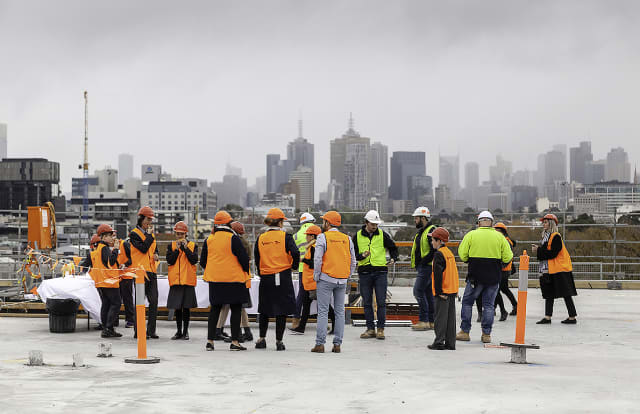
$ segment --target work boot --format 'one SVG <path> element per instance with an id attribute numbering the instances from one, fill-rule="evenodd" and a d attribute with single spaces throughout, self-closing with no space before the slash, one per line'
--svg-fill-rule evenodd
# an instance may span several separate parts
<path id="1" fill-rule="evenodd" d="M 337 344 L 334 344 L 332 350 L 333 353 L 340 353 L 341 351 L 341 345 Z"/>
<path id="2" fill-rule="evenodd" d="M 459 341 L 470 341 L 470 337 L 468 332 L 465 332 L 461 330 L 456 336 L 456 340 Z"/>
<path id="3" fill-rule="evenodd" d="M 124 336 L 122 334 L 118 332 L 113 329 L 111 331 L 112 336 L 115 337 L 120 337 Z"/>
<path id="4" fill-rule="evenodd" d="M 428 326 L 428 322 L 427 322 L 420 321 L 413 325 L 412 325 L 411 329 L 415 331 L 424 331 L 428 330 L 429 324 Z"/>
<path id="5" fill-rule="evenodd" d="M 434 322 L 428 322 L 428 325 L 427 330 L 433 330 L 435 326 Z"/>
<path id="6" fill-rule="evenodd" d="M 505 311 L 501 311 L 501 315 L 499 321 L 506 321 L 508 317 L 508 313 Z"/>
<path id="7" fill-rule="evenodd" d="M 444 344 L 432 344 L 427 346 L 429 348 L 427 349 L 436 350 L 445 350 L 447 349 Z"/>
<path id="8" fill-rule="evenodd" d="M 286 350 L 284 343 L 281 341 L 277 341 L 276 344 L 276 350 L 278 351 L 282 351 Z"/>
<path id="9" fill-rule="evenodd" d="M 299 326 L 300 322 L 300 318 L 292 318 L 292 322 L 291 329 L 295 329 Z"/>
<path id="10" fill-rule="evenodd" d="M 265 349 L 266 347 L 266 340 L 264 339 L 259 339 L 255 344 L 255 348 L 258 349 Z"/>
<path id="11" fill-rule="evenodd" d="M 324 353 L 324 345 L 315 345 L 311 350 L 311 352 L 316 353 Z"/>
<path id="12" fill-rule="evenodd" d="M 481 337 L 481 341 L 484 343 L 489 343 L 491 342 L 491 338 L 490 334 L 485 334 L 483 333 Z"/>
<path id="13" fill-rule="evenodd" d="M 367 329 L 365 332 L 360 335 L 361 340 L 362 339 L 365 339 L 376 338 L 376 334 L 375 330 L 371 329 Z"/>
<path id="14" fill-rule="evenodd" d="M 384 340 L 385 338 L 384 332 L 384 328 L 379 328 L 377 329 L 376 338 L 379 340 Z"/>

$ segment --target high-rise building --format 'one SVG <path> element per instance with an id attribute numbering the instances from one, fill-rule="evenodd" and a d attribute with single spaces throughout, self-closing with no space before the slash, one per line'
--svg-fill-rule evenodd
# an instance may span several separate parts
<path id="1" fill-rule="evenodd" d="M 628 155 L 623 148 L 619 147 L 611 149 L 607 156 L 606 161 L 605 180 L 608 181 L 630 182 L 630 176 L 631 172 L 630 168 L 630 164 L 628 160 Z"/>
<path id="2" fill-rule="evenodd" d="M 156 181 L 160 181 L 160 177 L 162 174 L 162 169 L 161 165 L 141 164 L 141 181 L 146 183 Z"/>
<path id="3" fill-rule="evenodd" d="M 307 140 L 303 136 L 302 120 L 299 120 L 299 124 L 298 137 L 294 140 L 288 143 L 287 148 L 287 157 L 290 170 L 289 172 L 289 176 L 301 166 L 311 170 L 311 207 L 313 206 L 315 190 L 314 187 L 314 177 L 315 173 L 314 164 L 314 145 Z M 306 172 L 305 174 L 305 180 L 308 179 Z M 305 185 L 305 189 L 307 189 L 308 182 Z M 308 200 L 304 202 L 306 206 Z M 299 203 L 297 199 L 295 203 Z"/>
<path id="4" fill-rule="evenodd" d="M 370 195 L 381 199 L 382 205 L 388 196 L 389 177 L 388 154 L 388 147 L 379 142 L 371 144 L 369 152 L 369 191 Z"/>
<path id="5" fill-rule="evenodd" d="M 310 168 L 300 164 L 295 170 L 291 172 L 289 182 L 292 184 L 293 192 L 296 196 L 296 209 L 303 211 L 313 208 L 314 200 L 313 170 Z"/>
<path id="6" fill-rule="evenodd" d="M 95 175 L 98 179 L 99 192 L 116 192 L 118 189 L 118 170 L 114 169 L 110 167 L 106 167 L 102 170 L 96 170 Z"/>
<path id="7" fill-rule="evenodd" d="M 414 209 L 421 205 L 428 205 L 430 202 L 432 205 L 434 200 L 433 195 L 433 180 L 431 176 L 421 175 L 412 175 L 407 177 L 407 199 L 412 200 L 414 204 Z"/>
<path id="8" fill-rule="evenodd" d="M 593 161 L 593 155 L 591 151 L 591 141 L 584 141 L 579 143 L 579 146 L 570 148 L 570 181 L 573 181 L 581 183 L 586 183 L 587 177 L 587 170 L 589 162 Z"/>
<path id="9" fill-rule="evenodd" d="M 511 189 L 511 206 L 512 210 L 517 212 L 522 209 L 523 210 L 531 207 L 536 205 L 537 194 L 537 189 L 535 186 L 527 185 L 514 185 Z"/>
<path id="10" fill-rule="evenodd" d="M 473 189 L 478 187 L 479 183 L 479 164 L 476 162 L 467 162 L 465 165 L 465 188 L 469 189 Z"/>
<path id="11" fill-rule="evenodd" d="M 566 156 L 560 151 L 554 150 L 546 153 L 545 156 L 545 185 L 552 185 L 556 181 L 567 182 L 566 169 Z"/>
<path id="12" fill-rule="evenodd" d="M 246 202 L 247 184 L 247 180 L 239 175 L 235 175 L 225 174 L 221 182 L 215 182 L 211 185 L 217 197 L 217 208 L 222 208 L 229 204 L 244 206 Z"/>
<path id="13" fill-rule="evenodd" d="M 511 176 L 512 172 L 512 162 L 504 159 L 498 154 L 496 157 L 496 165 L 489 167 L 489 173 L 490 181 L 494 182 L 500 186 L 506 186 L 510 185 Z"/>
<path id="14" fill-rule="evenodd" d="M 443 185 L 448 188 L 451 199 L 455 199 L 457 196 L 460 188 L 459 181 L 459 155 L 454 156 L 439 156 L 439 185 Z M 437 195 L 436 197 L 436 205 L 437 203 Z"/>
<path id="15" fill-rule="evenodd" d="M 416 176 L 426 177 L 425 152 L 408 152 L 402 151 L 400 152 L 393 152 L 391 159 L 391 184 L 389 190 L 389 198 L 399 200 L 412 199 L 409 196 L 409 177 Z"/>
<path id="16" fill-rule="evenodd" d="M 7 148 L 8 144 L 7 129 L 7 125 L 5 124 L 0 123 L 0 161 L 8 156 Z"/>
<path id="17" fill-rule="evenodd" d="M 133 178 L 133 166 L 134 162 L 132 154 L 119 154 L 118 159 L 118 183 L 123 185 L 128 179 Z"/>
<path id="18" fill-rule="evenodd" d="M 59 187 L 60 167 L 59 163 L 40 158 L 4 158 L 0 163 L 0 206 L 0 210 L 16 210 L 20 208 L 25 209 L 29 206 L 40 206 L 49 201 L 53 201 L 53 198 L 59 196 Z"/>
<path id="19" fill-rule="evenodd" d="M 443 210 L 451 211 L 451 194 L 449 189 L 446 185 L 440 184 L 435 189 L 435 207 L 437 213 Z"/>
<path id="20" fill-rule="evenodd" d="M 267 154 L 266 189 L 266 193 L 275 193 L 282 192 L 282 186 L 287 183 L 289 179 L 289 175 L 293 169 L 293 163 L 291 160 L 281 159 L 279 154 Z"/>
<path id="21" fill-rule="evenodd" d="M 592 161 L 587 164 L 585 176 L 585 180 L 584 184 L 593 184 L 601 182 L 605 180 L 606 160 L 595 160 L 597 161 Z"/>
<path id="22" fill-rule="evenodd" d="M 564 163 L 564 174 L 563 174 L 565 178 L 564 181 L 567 181 L 567 157 L 568 159 L 567 145 L 565 144 L 556 144 L 552 146 L 552 151 L 557 151 L 561 153 L 563 157 Z"/>

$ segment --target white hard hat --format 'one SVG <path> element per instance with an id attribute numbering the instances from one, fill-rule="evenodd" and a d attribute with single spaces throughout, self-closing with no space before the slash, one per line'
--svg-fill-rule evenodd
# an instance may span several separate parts
<path id="1" fill-rule="evenodd" d="M 300 224 L 302 224 L 308 222 L 315 222 L 315 218 L 312 214 L 308 213 L 303 213 L 300 217 Z"/>
<path id="2" fill-rule="evenodd" d="M 374 210 L 369 210 L 364 217 L 365 220 L 371 223 L 376 224 L 380 224 L 383 222 L 380 217 L 378 212 Z"/>
<path id="3" fill-rule="evenodd" d="M 491 213 L 487 210 L 480 212 L 480 214 L 478 216 L 478 220 L 485 219 L 490 219 L 492 222 L 494 219 Z"/>
<path id="4" fill-rule="evenodd" d="M 431 216 L 429 209 L 426 207 L 423 206 L 416 208 L 413 214 L 411 215 L 414 217 L 418 217 L 422 216 L 423 217 L 430 218 Z"/>

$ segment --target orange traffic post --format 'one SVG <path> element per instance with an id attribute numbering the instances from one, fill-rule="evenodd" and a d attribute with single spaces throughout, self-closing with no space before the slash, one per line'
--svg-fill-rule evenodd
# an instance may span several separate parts
<path id="1" fill-rule="evenodd" d="M 129 363 L 148 364 L 159 363 L 160 359 L 157 357 L 149 357 L 147 354 L 146 316 L 145 299 L 145 279 L 146 273 L 142 270 L 135 270 L 135 277 L 136 321 L 137 346 L 138 352 L 136 357 L 126 358 L 124 362 Z"/>
<path id="2" fill-rule="evenodd" d="M 501 343 L 502 346 L 506 346 L 511 348 L 511 363 L 527 363 L 526 358 L 526 348 L 537 349 L 541 348 L 537 345 L 533 344 L 525 344 L 524 339 L 525 335 L 526 315 L 527 293 L 528 287 L 529 257 L 525 249 L 520 257 L 519 269 L 518 298 L 516 328 L 515 343 Z"/>

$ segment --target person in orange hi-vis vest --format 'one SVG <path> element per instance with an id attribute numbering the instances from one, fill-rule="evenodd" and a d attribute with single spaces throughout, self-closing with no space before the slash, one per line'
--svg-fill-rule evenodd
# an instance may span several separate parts
<path id="1" fill-rule="evenodd" d="M 146 272 L 145 285 L 145 295 L 149 303 L 148 319 L 147 326 L 147 338 L 158 339 L 156 332 L 157 308 L 158 308 L 157 263 L 159 261 L 157 243 L 151 225 L 154 218 L 154 212 L 149 206 L 143 206 L 138 212 L 137 226 L 130 232 L 129 239 L 131 246 L 132 268 L 142 268 Z M 137 326 L 136 331 L 134 338 L 137 338 Z"/>
<path id="2" fill-rule="evenodd" d="M 445 245 L 449 239 L 449 233 L 444 227 L 438 227 L 430 234 L 431 238 L 431 245 L 434 250 L 431 279 L 432 277 L 432 291 L 435 301 L 435 317 L 434 322 L 435 338 L 433 344 L 427 346 L 433 350 L 455 350 L 456 338 L 455 300 L 458 294 L 459 286 L 459 277 L 454 255 Z"/>
<path id="3" fill-rule="evenodd" d="M 259 332 L 260 337 L 255 346 L 259 349 L 266 349 L 266 334 L 268 329 L 269 317 L 276 317 L 276 350 L 281 351 L 285 350 L 285 346 L 282 341 L 286 325 L 286 316 L 295 313 L 295 294 L 291 274 L 292 269 L 298 269 L 300 256 L 293 236 L 283 231 L 283 225 L 286 218 L 283 212 L 278 208 L 272 208 L 268 212 L 264 222 L 268 227 L 266 231 L 258 236 L 254 249 L 254 256 L 257 270 L 260 277 L 258 310 L 259 314 Z"/>
<path id="4" fill-rule="evenodd" d="M 91 257 L 91 253 L 97 248 L 101 240 L 101 239 L 97 234 L 93 234 L 89 242 L 89 247 L 90 249 L 85 258 L 80 261 L 77 265 L 80 273 L 88 273 L 93 278 L 90 272 L 90 269 L 92 265 Z M 104 329 L 102 321 L 92 329 L 99 331 L 103 331 Z M 101 301 L 103 301 L 102 291 L 99 289 L 97 289 Z M 94 281 L 95 284 L 95 278 Z"/>
<path id="5" fill-rule="evenodd" d="M 558 218 L 553 214 L 547 214 L 541 219 L 543 227 L 541 246 L 532 245 L 532 250 L 540 262 L 540 287 L 542 295 L 545 300 L 545 316 L 536 324 L 550 324 L 553 311 L 554 299 L 563 298 L 568 311 L 568 318 L 562 321 L 563 324 L 576 324 L 577 311 L 572 296 L 577 296 L 572 270 L 572 264 L 570 256 L 558 231 Z"/>
<path id="6" fill-rule="evenodd" d="M 356 259 L 352 239 L 347 235 L 339 231 L 337 227 L 341 226 L 341 215 L 335 211 L 329 211 L 322 216 L 324 233 L 318 236 L 315 247 L 314 264 L 314 279 L 316 283 L 318 313 L 316 335 L 316 344 L 311 352 L 324 353 L 324 345 L 326 341 L 329 306 L 333 298 L 335 317 L 335 325 L 332 352 L 340 353 L 344 330 L 344 304 L 348 277 L 356 270 Z"/>
<path id="7" fill-rule="evenodd" d="M 170 287 L 167 302 L 167 308 L 175 309 L 175 317 L 177 328 L 176 334 L 170 339 L 175 340 L 179 339 L 188 340 L 189 338 L 188 330 L 190 319 L 190 308 L 197 308 L 197 301 L 195 287 L 197 282 L 196 267 L 198 260 L 198 252 L 197 246 L 194 242 L 187 239 L 188 229 L 187 225 L 182 221 L 175 223 L 174 230 L 176 240 L 171 243 L 167 248 L 166 259 L 168 266 L 168 280 Z"/>
<path id="8" fill-rule="evenodd" d="M 118 265 L 121 270 L 120 283 L 120 293 L 125 312 L 125 319 L 126 323 L 125 328 L 132 328 L 135 324 L 135 308 L 133 296 L 134 282 L 130 267 L 132 263 L 131 258 L 131 246 L 129 240 L 120 240 L 118 260 Z M 115 326 L 118 326 L 117 321 Z"/>
<path id="9" fill-rule="evenodd" d="M 247 288 L 250 282 L 249 258 L 240 238 L 230 226 L 233 219 L 228 212 L 221 210 L 214 217 L 214 227 L 213 232 L 204 242 L 201 255 L 200 264 L 204 269 L 203 279 L 209 284 L 209 299 L 211 307 L 208 322 L 208 333 L 206 347 L 206 351 L 213 351 L 215 331 L 222 307 L 227 304 L 231 306 L 231 340 L 230 351 L 243 351 L 247 349 L 239 344 L 241 312 L 242 305 L 249 300 L 249 292 Z"/>

